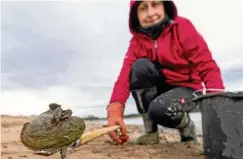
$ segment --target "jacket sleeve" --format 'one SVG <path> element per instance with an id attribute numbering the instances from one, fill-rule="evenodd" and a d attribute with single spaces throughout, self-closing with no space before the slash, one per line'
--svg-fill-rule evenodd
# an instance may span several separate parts
<path id="1" fill-rule="evenodd" d="M 182 46 L 184 50 L 186 58 L 188 59 L 190 63 L 194 65 L 206 87 L 208 89 L 212 88 L 213 89 L 224 89 L 224 86 L 222 78 L 220 69 L 213 58 L 211 52 L 208 47 L 205 41 L 201 35 L 189 20 L 183 18 L 178 25 L 179 38 Z"/>
<path id="2" fill-rule="evenodd" d="M 130 71 L 133 64 L 136 60 L 137 58 L 136 54 L 138 54 L 138 46 L 136 41 L 133 37 L 130 41 L 130 44 L 124 58 L 122 67 L 120 71 L 119 75 L 114 85 L 110 101 L 110 103 L 115 102 L 119 102 L 125 106 L 125 104 L 130 94 L 130 89 L 129 91 L 130 85 L 129 83 Z"/>

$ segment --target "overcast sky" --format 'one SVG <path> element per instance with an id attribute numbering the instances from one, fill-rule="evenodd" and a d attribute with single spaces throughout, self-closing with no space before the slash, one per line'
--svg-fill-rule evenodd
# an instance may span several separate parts
<path id="1" fill-rule="evenodd" d="M 63 105 L 64 108 L 71 108 L 75 115 L 87 116 L 85 115 L 106 116 L 105 108 L 109 100 L 112 89 L 122 64 L 123 57 L 126 52 L 129 42 L 131 36 L 128 27 L 128 22 L 129 0 L 122 0 L 118 1 L 112 0 L 51 1 L 32 1 L 27 2 L 9 1 L 1 2 L 1 91 L 1 114 L 25 115 L 34 114 L 38 114 L 47 109 L 49 102 L 57 102 Z M 243 29 L 243 24 L 241 15 L 243 15 L 243 2 L 240 0 L 235 0 L 230 2 L 226 0 L 216 1 L 205 0 L 197 1 L 180 1 L 176 1 L 179 14 L 190 19 L 207 42 L 211 50 L 216 61 L 222 69 L 226 87 L 231 90 L 243 90 L 243 85 L 242 81 L 243 77 Z M 133 100 L 130 96 L 127 105 L 126 114 L 136 112 Z"/>

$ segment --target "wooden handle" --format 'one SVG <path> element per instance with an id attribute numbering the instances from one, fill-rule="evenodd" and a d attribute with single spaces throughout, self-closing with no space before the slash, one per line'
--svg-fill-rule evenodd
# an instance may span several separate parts
<path id="1" fill-rule="evenodd" d="M 91 132 L 84 133 L 80 138 L 80 145 L 86 144 L 87 143 L 99 137 L 109 133 L 116 130 L 120 129 L 120 126 L 116 125 L 117 126 L 113 126 L 99 129 L 95 130 Z"/>

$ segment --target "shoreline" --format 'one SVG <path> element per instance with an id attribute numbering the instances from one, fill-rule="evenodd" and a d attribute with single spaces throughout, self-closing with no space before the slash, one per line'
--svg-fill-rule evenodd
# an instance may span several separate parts
<path id="1" fill-rule="evenodd" d="M 86 116 L 79 116 L 81 119 L 86 120 L 92 121 L 97 120 L 106 120 L 106 118 L 104 117 L 99 117 L 92 115 L 88 115 Z M 27 118 L 34 117 L 38 115 L 14 115 L 4 114 L 0 114 L 2 119 L 2 117 L 14 117 Z M 138 118 L 142 116 L 141 115 L 137 113 L 130 113 L 132 114 L 128 114 L 124 115 L 124 119 Z M 197 108 L 196 108 L 192 111 L 191 110 L 192 115 L 194 113 L 200 113 L 199 109 Z"/>

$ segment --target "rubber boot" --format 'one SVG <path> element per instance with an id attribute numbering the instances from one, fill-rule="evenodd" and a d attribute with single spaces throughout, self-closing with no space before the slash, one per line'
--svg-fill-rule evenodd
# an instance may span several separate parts
<path id="1" fill-rule="evenodd" d="M 197 142 L 197 138 L 195 125 L 193 121 L 191 119 L 188 113 L 184 113 L 184 116 L 179 126 L 178 127 L 179 132 L 181 137 L 181 142 L 186 142 L 195 143 Z"/>
<path id="2" fill-rule="evenodd" d="M 135 140 L 135 144 L 143 145 L 150 144 L 155 144 L 159 142 L 159 134 L 157 124 L 148 117 L 148 111 L 150 102 L 156 97 L 157 93 L 157 88 L 155 87 L 150 87 L 152 88 L 140 89 L 132 89 L 132 94 L 135 100 L 138 111 L 141 114 L 143 122 L 144 128 L 144 133 Z"/>
<path id="3" fill-rule="evenodd" d="M 142 118 L 143 120 L 145 133 L 140 136 L 136 139 L 135 144 L 142 145 L 156 144 L 159 143 L 159 134 L 157 124 L 155 123 L 151 120 L 149 118 L 147 113 L 143 113 L 145 114 L 142 114 Z"/>

